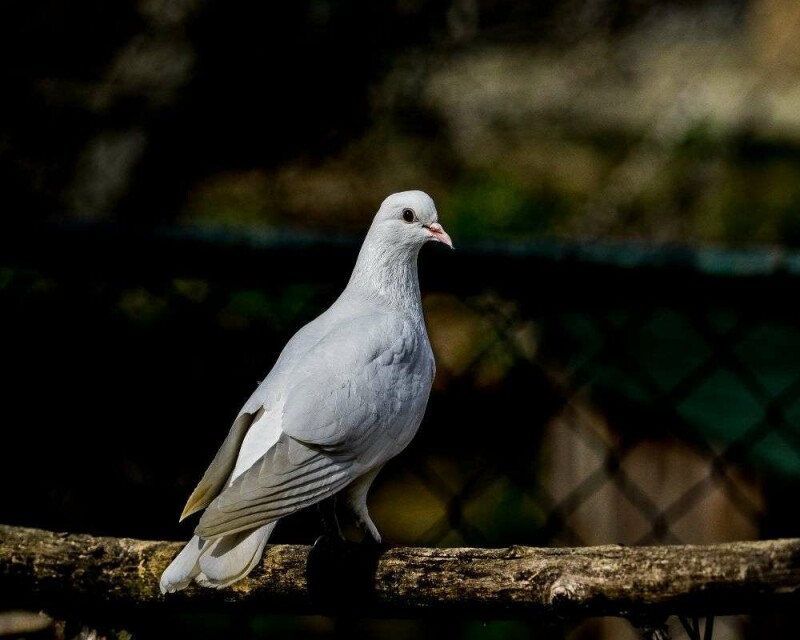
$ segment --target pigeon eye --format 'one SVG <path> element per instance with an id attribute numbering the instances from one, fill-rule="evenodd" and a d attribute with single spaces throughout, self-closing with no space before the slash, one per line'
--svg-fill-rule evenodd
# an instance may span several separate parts
<path id="1" fill-rule="evenodd" d="M 405 222 L 410 223 L 414 221 L 415 219 L 415 215 L 412 209 L 407 208 L 402 211 L 402 216 Z"/>

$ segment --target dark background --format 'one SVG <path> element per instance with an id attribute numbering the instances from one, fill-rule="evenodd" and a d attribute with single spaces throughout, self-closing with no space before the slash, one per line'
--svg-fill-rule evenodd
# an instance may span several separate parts
<path id="1" fill-rule="evenodd" d="M 0 358 L 2 523 L 143 538 L 187 539 L 191 529 L 176 518 L 238 410 L 294 331 L 329 305 L 347 281 L 361 238 L 384 196 L 417 187 L 430 192 L 459 250 L 427 247 L 420 256 L 425 309 L 438 364 L 437 384 L 418 438 L 378 479 L 370 503 L 376 522 L 390 543 L 493 546 L 513 544 L 692 543 L 799 535 L 795 501 L 800 475 L 800 320 L 795 310 L 800 260 L 793 250 L 800 240 L 800 9 L 790 0 L 753 0 L 728 3 L 652 0 L 254 3 L 191 1 L 0 3 L 0 208 Z M 624 623 L 603 622 L 547 631 L 516 621 L 340 621 L 318 618 L 197 616 L 157 621 L 119 621 L 145 638 L 162 633 L 264 637 L 461 635 L 465 637 L 627 637 Z M 767 631 L 792 634 L 789 620 L 729 618 L 717 625 L 718 637 L 762 637 Z M 314 510 L 286 519 L 274 541 L 313 542 L 320 530 Z"/>

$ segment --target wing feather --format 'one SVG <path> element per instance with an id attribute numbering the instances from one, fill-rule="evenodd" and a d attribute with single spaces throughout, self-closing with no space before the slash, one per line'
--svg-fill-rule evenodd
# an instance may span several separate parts
<path id="1" fill-rule="evenodd" d="M 333 495 L 351 482 L 351 466 L 348 461 L 335 460 L 284 435 L 260 460 L 240 476 L 207 507 L 196 529 L 196 533 L 205 540 L 266 524 Z"/>
<path id="2" fill-rule="evenodd" d="M 381 464 L 404 448 L 419 425 L 431 385 L 430 349 L 424 334 L 418 332 L 409 319 L 372 312 L 353 317 L 317 333 L 317 341 L 282 365 L 280 375 L 271 378 L 271 391 L 258 395 L 272 398 L 272 408 L 280 434 L 268 450 L 233 479 L 207 507 L 195 532 L 206 540 L 264 525 L 336 494 L 368 468 Z"/>
<path id="3" fill-rule="evenodd" d="M 234 422 L 222 445 L 189 498 L 180 517 L 180 521 L 210 504 L 215 497 L 219 495 L 229 478 L 234 468 L 241 445 L 252 423 L 264 412 L 263 408 L 255 413 L 241 413 Z"/>
<path id="4" fill-rule="evenodd" d="M 282 430 L 293 438 L 313 447 L 334 453 L 356 449 L 365 441 L 371 439 L 377 426 L 381 424 L 391 424 L 407 403 L 398 401 L 418 395 L 424 385 L 416 384 L 414 373 L 425 350 L 419 348 L 419 337 L 407 319 L 380 314 L 361 316 L 339 326 L 304 357 L 293 372 L 283 409 Z"/>

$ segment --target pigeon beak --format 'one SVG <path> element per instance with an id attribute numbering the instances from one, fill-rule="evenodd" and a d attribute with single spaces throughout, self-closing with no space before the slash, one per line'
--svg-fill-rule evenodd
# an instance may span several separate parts
<path id="1" fill-rule="evenodd" d="M 439 223 L 432 223 L 426 227 L 430 235 L 430 239 L 444 243 L 452 249 L 454 248 L 451 238 Z"/>

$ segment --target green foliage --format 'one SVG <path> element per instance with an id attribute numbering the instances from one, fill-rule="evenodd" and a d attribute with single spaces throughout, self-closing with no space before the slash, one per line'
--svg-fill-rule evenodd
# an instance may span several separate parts
<path id="1" fill-rule="evenodd" d="M 544 186 L 534 189 L 525 188 L 510 176 L 499 173 L 477 172 L 465 176 L 445 198 L 439 208 L 447 212 L 447 226 L 454 237 L 471 238 L 512 237 L 537 235 L 553 231 L 569 210 L 568 197 Z"/>

